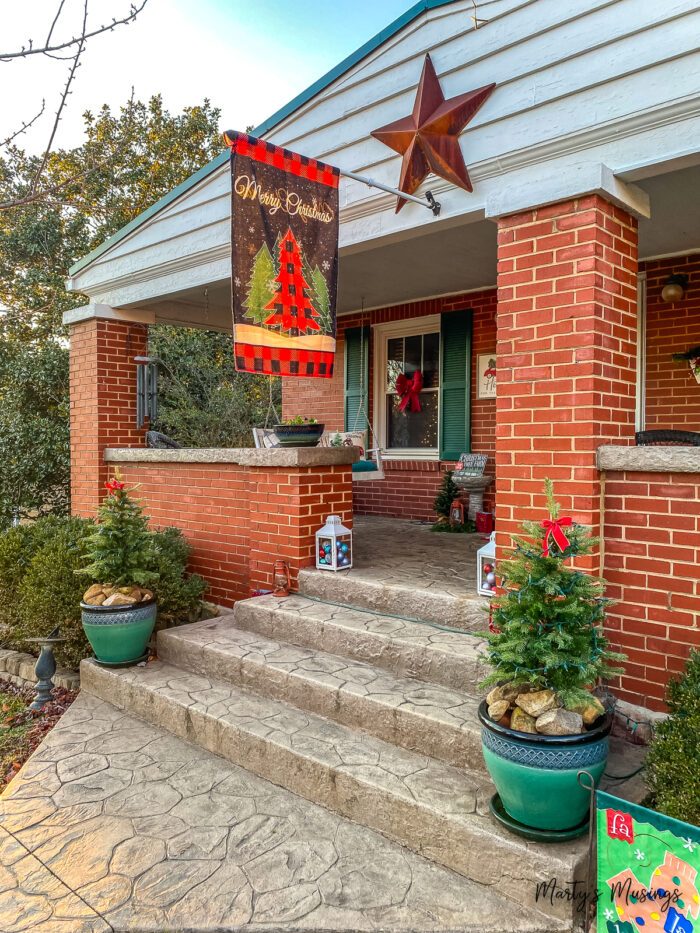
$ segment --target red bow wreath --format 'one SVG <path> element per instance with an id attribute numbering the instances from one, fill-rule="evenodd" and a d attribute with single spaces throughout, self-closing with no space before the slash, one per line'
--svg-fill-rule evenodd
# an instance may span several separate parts
<path id="1" fill-rule="evenodd" d="M 423 387 L 423 378 L 420 371 L 416 371 L 413 375 L 412 380 L 404 374 L 400 374 L 397 378 L 396 383 L 396 390 L 401 397 L 401 401 L 399 405 L 399 411 L 405 411 L 410 404 L 410 412 L 420 412 L 419 394 Z"/>
<path id="2" fill-rule="evenodd" d="M 572 517 L 563 517 L 555 520 L 546 519 L 540 524 L 546 531 L 543 552 L 543 556 L 547 557 L 550 553 L 549 548 L 549 540 L 551 536 L 559 547 L 562 552 L 569 546 L 569 542 L 561 526 L 568 527 L 572 525 Z"/>

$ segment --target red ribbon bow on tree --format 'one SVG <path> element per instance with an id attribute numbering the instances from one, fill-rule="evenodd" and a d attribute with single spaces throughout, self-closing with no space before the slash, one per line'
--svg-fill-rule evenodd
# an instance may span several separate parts
<path id="1" fill-rule="evenodd" d="M 410 412 L 420 412 L 421 409 L 418 396 L 423 387 L 423 378 L 420 371 L 414 372 L 412 380 L 404 374 L 400 374 L 397 378 L 396 383 L 396 390 L 401 397 L 401 401 L 399 405 L 399 411 L 405 411 L 410 406 Z"/>
<path id="2" fill-rule="evenodd" d="M 568 527 L 572 525 L 572 517 L 564 517 L 559 519 L 553 520 L 549 519 L 542 521 L 541 525 L 546 531 L 543 553 L 545 557 L 549 556 L 549 538 L 552 537 L 563 553 L 569 543 L 563 530 L 562 526 Z"/>

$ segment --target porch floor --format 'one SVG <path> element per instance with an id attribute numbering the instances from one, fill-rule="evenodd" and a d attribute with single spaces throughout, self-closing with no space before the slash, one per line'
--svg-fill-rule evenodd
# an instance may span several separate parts
<path id="1" fill-rule="evenodd" d="M 334 573 L 318 569 L 301 570 L 299 577 L 299 589 L 304 595 L 408 618 L 420 619 L 465 630 L 482 630 L 486 625 L 485 608 L 488 602 L 476 593 L 476 552 L 488 539 L 482 534 L 433 533 L 429 523 L 383 517 L 355 515 L 353 528 L 354 555 L 352 568 Z"/>

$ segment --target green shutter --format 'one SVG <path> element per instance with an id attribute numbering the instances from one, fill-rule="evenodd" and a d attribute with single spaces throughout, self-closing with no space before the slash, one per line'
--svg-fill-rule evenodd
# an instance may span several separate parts
<path id="1" fill-rule="evenodd" d="M 363 327 L 351 328 L 345 331 L 344 409 L 344 430 L 349 431 L 356 430 L 366 431 L 368 427 L 367 415 L 368 411 L 369 359 L 369 327 Z M 357 416 L 361 401 L 363 405 L 363 413 Z"/>
<path id="2" fill-rule="evenodd" d="M 457 460 L 461 454 L 470 451 L 471 435 L 470 426 L 471 353 L 472 331 L 472 312 L 468 310 L 459 310 L 441 314 L 441 328 L 440 433 L 440 460 Z"/>

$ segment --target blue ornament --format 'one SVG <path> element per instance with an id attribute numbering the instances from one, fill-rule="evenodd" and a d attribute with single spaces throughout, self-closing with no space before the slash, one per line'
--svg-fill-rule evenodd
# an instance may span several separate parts
<path id="1" fill-rule="evenodd" d="M 325 546 L 324 544 L 324 550 L 326 553 L 330 553 L 331 549 L 331 545 L 330 544 L 326 544 Z"/>
<path id="2" fill-rule="evenodd" d="M 342 549 L 343 553 L 347 553 L 349 551 L 349 547 L 347 544 L 343 543 L 342 545 Z"/>

